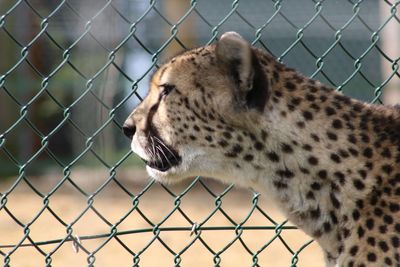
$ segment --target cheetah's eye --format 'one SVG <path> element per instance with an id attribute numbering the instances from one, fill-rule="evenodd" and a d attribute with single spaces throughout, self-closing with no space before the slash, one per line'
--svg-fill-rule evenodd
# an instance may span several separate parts
<path id="1" fill-rule="evenodd" d="M 169 84 L 164 84 L 160 86 L 162 90 L 161 91 L 161 95 L 162 97 L 168 95 L 174 88 L 175 90 L 175 85 Z"/>

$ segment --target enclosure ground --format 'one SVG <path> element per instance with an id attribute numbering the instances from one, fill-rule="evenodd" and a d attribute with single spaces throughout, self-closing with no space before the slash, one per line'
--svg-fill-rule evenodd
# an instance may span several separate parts
<path id="1" fill-rule="evenodd" d="M 133 207 L 132 199 L 112 181 L 94 199 L 93 206 L 113 225 Z M 50 199 L 49 206 L 61 219 L 69 224 L 87 207 L 87 198 L 66 182 Z M 23 223 L 29 223 L 41 209 L 43 201 L 22 181 L 17 188 L 9 195 L 6 207 Z M 174 207 L 175 198 L 169 194 L 159 184 L 155 184 L 140 198 L 139 209 L 154 223 L 159 223 Z M 202 222 L 215 208 L 215 199 L 200 184 L 196 184 L 192 190 L 182 197 L 180 206 L 193 222 Z M 247 190 L 234 188 L 222 198 L 222 209 L 236 222 L 241 222 L 250 211 L 253 194 Z M 41 241 L 62 238 L 66 236 L 66 228 L 55 219 L 46 209 L 41 216 L 29 227 L 31 238 L 35 241 Z M 116 240 L 112 239 L 95 254 L 95 266 L 132 266 L 132 256 Z M 276 240 L 258 256 L 258 263 L 262 266 L 286 267 L 291 265 L 291 255 L 280 240 Z M 99 218 L 90 208 L 73 226 L 73 232 L 75 236 L 110 233 L 110 227 Z M 140 257 L 140 266 L 174 266 L 174 256 L 156 239 Z M 87 266 L 87 254 L 81 250 L 76 254 L 71 243 L 66 241 L 52 256 L 52 266 Z M 213 266 L 213 256 L 200 241 L 196 240 L 189 249 L 181 255 L 181 266 Z M 107 179 L 104 171 L 81 168 L 74 170 L 72 179 L 90 195 Z M 24 231 L 4 210 L 0 210 L 0 244 L 17 244 L 24 235 Z M 45 258 L 33 246 L 17 249 L 10 257 L 10 266 L 33 267 L 45 266 Z M 252 257 L 238 240 L 220 255 L 222 266 L 251 266 Z M 126 169 L 118 172 L 117 179 L 132 193 L 137 194 L 145 187 L 149 180 L 143 171 L 134 169 Z M 203 231 L 200 237 L 215 251 L 221 251 L 236 235 L 234 230 L 221 230 L 219 231 Z M 179 252 L 196 237 L 188 231 L 161 232 L 159 236 L 174 252 Z M 241 237 L 250 250 L 257 251 L 275 235 L 274 230 L 245 230 Z M 299 254 L 298 266 L 324 266 L 320 247 L 314 242 Z M 119 236 L 120 240 L 134 252 L 141 251 L 154 236 L 152 231 Z M 285 230 L 280 234 L 294 252 L 311 239 L 299 230 Z M 152 228 L 135 210 L 117 227 L 118 231 Z M 54 171 L 46 175 L 29 178 L 45 195 L 56 183 L 60 175 Z M 259 206 L 270 216 L 280 224 L 285 218 L 277 212 L 270 201 L 261 196 Z M 256 209 L 244 226 L 273 226 L 271 222 Z M 163 223 L 161 227 L 186 227 L 191 226 L 177 211 Z M 218 211 L 204 226 L 232 226 L 231 222 Z M 104 242 L 106 238 L 94 240 L 83 240 L 82 244 L 88 251 L 93 251 Z M 206 179 L 206 183 L 216 195 L 224 191 L 225 186 Z M 14 180 L 11 179 L 0 184 L 0 191 L 4 192 Z M 168 187 L 177 195 L 184 189 L 185 185 Z M 40 246 L 43 251 L 47 253 L 53 250 L 58 244 Z M 3 253 L 7 253 L 12 249 L 0 249 Z"/>

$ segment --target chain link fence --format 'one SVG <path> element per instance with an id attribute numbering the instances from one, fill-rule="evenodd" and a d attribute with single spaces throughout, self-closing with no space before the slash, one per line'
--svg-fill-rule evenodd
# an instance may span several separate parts
<path id="1" fill-rule="evenodd" d="M 281 61 L 351 96 L 374 103 L 392 103 L 399 100 L 399 56 L 400 24 L 398 8 L 400 1 L 350 0 L 346 1 L 288 0 L 220 0 L 164 1 L 124 0 L 2 0 L 0 4 L 0 256 L 4 266 L 178 266 L 317 266 L 323 262 L 316 244 L 270 208 L 270 202 L 258 193 L 238 190 L 231 185 L 225 186 L 198 177 L 182 186 L 169 187 L 143 178 L 142 165 L 129 149 L 129 142 L 121 135 L 121 125 L 134 106 L 140 102 L 146 91 L 149 77 L 162 61 L 181 50 L 214 42 L 221 33 L 230 30 L 237 30 L 243 37 L 274 55 Z"/>

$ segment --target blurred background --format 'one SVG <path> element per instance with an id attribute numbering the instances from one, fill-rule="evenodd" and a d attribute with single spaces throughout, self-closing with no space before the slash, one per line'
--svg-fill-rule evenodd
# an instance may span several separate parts
<path id="1" fill-rule="evenodd" d="M 322 256 L 315 242 L 301 249 L 311 239 L 295 229 L 278 226 L 286 220 L 274 208 L 268 197 L 203 179 L 196 179 L 183 185 L 168 187 L 154 183 L 145 174 L 143 165 L 129 150 L 129 142 L 121 133 L 121 124 L 146 93 L 150 76 L 164 60 L 183 50 L 214 42 L 224 31 L 235 30 L 256 46 L 264 49 L 286 64 L 341 91 L 345 94 L 368 102 L 393 104 L 399 101 L 399 74 L 398 70 L 400 27 L 398 1 L 354 0 L 350 1 L 280 0 L 218 0 L 162 0 L 113 0 L 0 0 L 0 256 L 4 266 L 59 266 L 112 265 L 171 266 L 245 266 L 257 263 L 261 266 L 322 266 Z M 82 241 L 77 254 L 66 238 L 103 234 L 101 238 Z M 199 236 L 189 234 L 194 222 L 203 226 L 229 228 L 203 231 Z M 183 227 L 179 229 L 158 232 L 159 227 Z M 238 233 L 238 225 L 255 228 Z M 54 240 L 51 244 L 37 245 L 36 242 Z M 114 233 L 137 231 L 116 237 Z M 35 244 L 29 247 L 21 247 L 22 244 Z M 271 229 L 256 229 L 260 225 Z M 299 250 L 298 258 L 292 257 Z"/>

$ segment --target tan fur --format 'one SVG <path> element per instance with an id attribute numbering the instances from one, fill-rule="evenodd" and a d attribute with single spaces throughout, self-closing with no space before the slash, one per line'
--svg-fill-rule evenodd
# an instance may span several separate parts
<path id="1" fill-rule="evenodd" d="M 277 204 L 295 224 L 317 240 L 325 252 L 328 266 L 400 266 L 398 241 L 400 236 L 400 111 L 395 108 L 367 104 L 345 97 L 320 83 L 307 78 L 277 62 L 269 55 L 259 50 L 249 47 L 259 63 L 266 78 L 265 90 L 268 90 L 268 97 L 262 111 L 250 106 L 246 107 L 246 85 L 254 83 L 254 69 L 238 75 L 238 79 L 233 79 L 230 71 L 236 66 L 230 66 L 216 55 L 216 45 L 211 45 L 189 51 L 172 59 L 161 67 L 152 78 L 148 95 L 129 117 L 125 123 L 130 127 L 135 124 L 136 130 L 132 140 L 132 150 L 147 161 L 163 156 L 156 146 L 151 147 L 146 126 L 151 124 L 164 144 L 178 153 L 182 162 L 164 172 L 147 166 L 147 170 L 152 177 L 164 183 L 177 182 L 185 178 L 198 175 L 212 177 L 221 181 L 255 189 L 274 198 Z M 238 62 L 249 62 L 250 54 L 240 38 Z M 235 34 L 231 33 L 225 36 L 228 47 L 227 51 L 238 45 Z M 174 85 L 175 89 L 165 96 L 159 97 L 165 84 Z"/>

